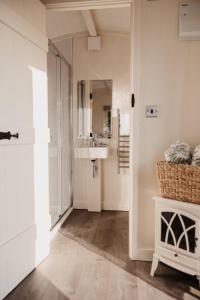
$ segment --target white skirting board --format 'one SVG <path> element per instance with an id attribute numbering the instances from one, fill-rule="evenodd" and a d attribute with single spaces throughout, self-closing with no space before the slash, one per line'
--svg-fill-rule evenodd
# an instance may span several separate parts
<path id="1" fill-rule="evenodd" d="M 102 209 L 103 210 L 121 211 L 127 211 L 128 213 L 129 209 L 128 206 L 123 204 L 124 203 L 120 203 L 116 204 L 115 202 L 103 202 Z M 87 203 L 86 203 L 82 201 L 81 203 L 81 201 L 79 202 L 74 203 L 74 208 L 77 209 L 88 209 Z"/>
<path id="2" fill-rule="evenodd" d="M 88 209 L 87 202 L 81 201 L 77 201 L 73 203 L 74 210 L 75 209 Z"/>
<path id="3" fill-rule="evenodd" d="M 63 216 L 58 222 L 55 226 L 51 231 L 51 235 L 50 233 L 51 239 L 52 239 L 58 231 L 62 225 L 66 220 L 72 212 L 73 211 L 73 207 L 70 207 Z"/>
<path id="4" fill-rule="evenodd" d="M 103 205 L 102 209 L 105 210 L 121 211 L 127 211 L 128 213 L 129 209 L 129 208 L 127 204 L 113 202 L 111 201 L 107 202 L 103 202 Z"/>
<path id="5" fill-rule="evenodd" d="M 130 256 L 131 261 L 132 260 L 147 261 L 152 261 L 153 257 L 154 249 L 152 248 L 153 249 L 141 248 L 136 248 L 132 256 Z"/>

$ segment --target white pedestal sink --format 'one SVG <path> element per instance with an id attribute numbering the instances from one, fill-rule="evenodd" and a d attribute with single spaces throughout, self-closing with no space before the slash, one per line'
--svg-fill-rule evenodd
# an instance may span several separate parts
<path id="1" fill-rule="evenodd" d="M 109 147 L 107 146 L 95 146 L 93 147 L 79 147 L 75 148 L 74 153 L 75 158 L 90 159 L 90 160 L 99 159 L 104 159 L 108 158 L 109 154 Z"/>
<path id="2" fill-rule="evenodd" d="M 90 147 L 84 146 L 75 148 L 74 151 L 74 157 L 77 159 L 83 159 L 87 160 L 87 167 L 84 173 L 84 169 L 83 171 L 83 176 L 85 177 L 86 181 L 86 188 L 88 211 L 93 211 L 100 212 L 102 208 L 102 186 L 101 179 L 102 159 L 106 159 L 109 157 L 109 153 L 110 149 L 109 146 L 104 145 L 102 146 L 98 146 Z"/>

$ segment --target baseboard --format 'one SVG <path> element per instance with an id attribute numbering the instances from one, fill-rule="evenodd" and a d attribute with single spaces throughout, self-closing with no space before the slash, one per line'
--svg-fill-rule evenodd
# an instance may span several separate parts
<path id="1" fill-rule="evenodd" d="M 136 248 L 134 252 L 130 258 L 133 260 L 146 261 L 152 261 L 153 257 L 154 249 L 152 248 L 153 249 L 143 248 Z"/>
<path id="2" fill-rule="evenodd" d="M 73 203 L 74 210 L 75 209 L 88 209 L 87 203 L 85 202 L 78 201 L 77 203 L 77 201 Z"/>
<path id="3" fill-rule="evenodd" d="M 111 201 L 107 202 L 103 202 L 102 206 L 102 210 L 106 210 L 119 211 L 127 211 L 128 213 L 129 209 L 129 208 L 127 204 L 117 203 L 113 201 L 114 202 Z M 79 201 L 74 203 L 74 209 L 88 209 L 88 206 L 86 202 L 83 202 Z"/>
<path id="4" fill-rule="evenodd" d="M 127 204 L 117 203 L 113 201 L 114 202 L 110 201 L 108 202 L 103 202 L 102 209 L 105 210 L 121 211 L 129 211 L 129 208 Z"/>
<path id="5" fill-rule="evenodd" d="M 50 235 L 51 239 L 53 238 L 58 231 L 62 225 L 66 220 L 72 212 L 73 211 L 73 207 L 70 207 L 59 221 L 54 227 L 51 231 Z"/>

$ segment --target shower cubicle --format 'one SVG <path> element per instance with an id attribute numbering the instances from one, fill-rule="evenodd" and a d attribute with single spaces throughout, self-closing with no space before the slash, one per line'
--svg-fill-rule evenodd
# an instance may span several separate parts
<path id="1" fill-rule="evenodd" d="M 60 219 L 72 205 L 72 117 L 71 76 L 71 66 L 56 48 L 53 43 L 49 42 L 48 62 L 48 113 L 50 133 L 49 154 L 49 197 L 50 201 L 49 205 L 51 220 L 51 227 L 53 228 Z"/>

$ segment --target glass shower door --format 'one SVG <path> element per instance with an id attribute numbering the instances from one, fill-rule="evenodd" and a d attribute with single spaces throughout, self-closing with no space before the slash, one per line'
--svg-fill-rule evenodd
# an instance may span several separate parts
<path id="1" fill-rule="evenodd" d="M 61 192 L 62 193 L 61 200 L 61 213 L 63 214 L 72 204 L 72 150 L 72 146 L 71 111 L 71 100 L 70 93 L 71 95 L 70 88 L 71 84 L 70 83 L 70 73 L 71 75 L 70 67 L 67 63 L 62 60 L 61 61 L 61 114 L 62 142 L 61 157 L 62 163 L 61 165 L 62 169 Z"/>
<path id="2" fill-rule="evenodd" d="M 51 44 L 50 45 L 48 55 L 48 86 L 49 126 L 51 139 L 49 145 L 49 197 L 50 201 L 49 206 L 51 218 L 51 227 L 54 227 L 55 225 L 72 204 L 72 179 L 71 181 L 72 173 L 72 162 L 71 147 L 72 143 L 71 139 L 72 135 L 71 118 L 71 101 L 70 78 L 71 73 L 69 64 L 56 52 L 56 48 Z"/>
<path id="3" fill-rule="evenodd" d="M 59 110 L 60 88 L 60 60 L 58 56 L 50 49 L 48 53 L 48 119 L 50 131 L 49 156 L 49 199 L 50 197 L 49 209 L 51 217 L 51 226 L 53 227 L 57 222 L 61 214 L 61 191 L 60 187 L 61 181 L 61 158 L 60 135 L 60 131 L 59 129 L 60 125 Z"/>

